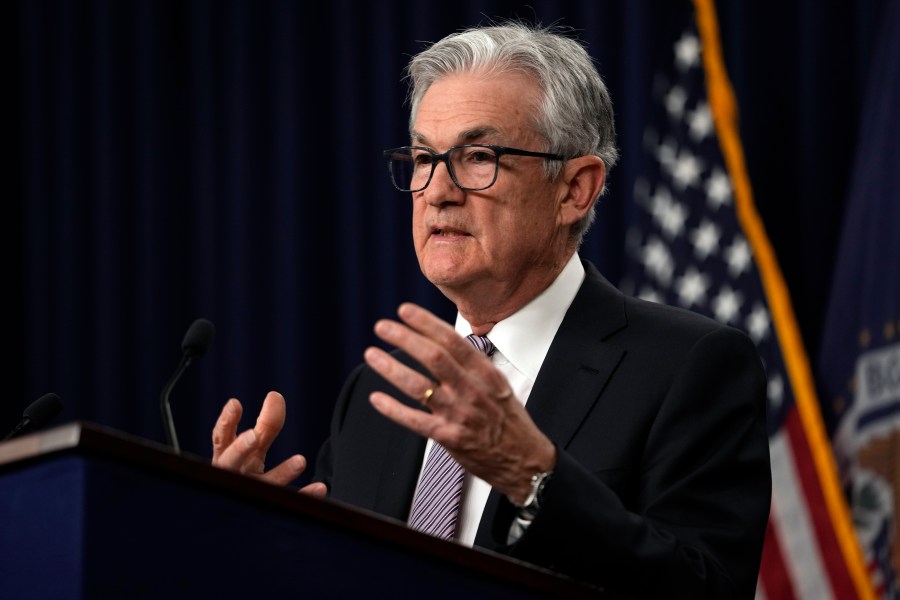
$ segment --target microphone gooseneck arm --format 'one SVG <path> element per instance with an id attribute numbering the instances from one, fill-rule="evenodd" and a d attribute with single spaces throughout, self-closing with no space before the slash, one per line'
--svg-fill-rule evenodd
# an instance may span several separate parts
<path id="1" fill-rule="evenodd" d="M 172 447 L 177 454 L 180 454 L 180 446 L 178 440 L 170 405 L 169 398 L 171 392 L 177 382 L 187 367 L 191 362 L 192 358 L 190 354 L 184 353 L 178 367 L 162 390 L 160 398 L 160 405 L 167 443 Z"/>
<path id="2" fill-rule="evenodd" d="M 160 396 L 160 406 L 165 433 L 168 444 L 173 448 L 176 454 L 181 453 L 170 405 L 169 398 L 172 390 L 185 370 L 191 363 L 194 358 L 201 356 L 207 351 L 214 337 L 215 329 L 212 323 L 208 319 L 199 318 L 193 322 L 184 337 L 182 344 L 182 357 L 178 367 L 164 387 Z"/>

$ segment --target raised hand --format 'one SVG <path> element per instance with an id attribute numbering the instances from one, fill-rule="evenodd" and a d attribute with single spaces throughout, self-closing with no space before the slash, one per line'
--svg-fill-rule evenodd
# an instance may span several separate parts
<path id="1" fill-rule="evenodd" d="M 442 444 L 466 470 L 486 481 L 515 502 L 523 502 L 531 490 L 530 480 L 533 474 L 550 470 L 556 465 L 555 446 L 537 427 L 513 393 L 504 377 L 491 362 L 448 324 L 423 308 L 406 302 L 397 311 L 402 322 L 385 319 L 376 323 L 375 332 L 383 340 L 405 351 L 425 367 L 435 378 L 430 378 L 404 365 L 379 348 L 371 347 L 365 351 L 365 360 L 374 370 L 411 397 L 420 399 L 430 412 L 413 409 L 383 392 L 374 392 L 369 400 L 377 410 L 393 421 Z"/>
<path id="2" fill-rule="evenodd" d="M 255 477 L 277 485 L 286 485 L 301 475 L 307 467 L 307 459 L 301 455 L 294 455 L 267 471 L 265 464 L 267 452 L 284 426 L 286 410 L 284 398 L 280 393 L 273 391 L 267 394 L 254 427 L 246 430 L 238 435 L 237 430 L 243 411 L 241 403 L 235 398 L 228 399 L 214 427 L 212 434 L 213 453 L 212 464 L 218 467 L 238 472 Z M 315 496 L 324 496 L 327 492 L 325 485 L 320 483 L 310 483 L 299 491 Z"/>

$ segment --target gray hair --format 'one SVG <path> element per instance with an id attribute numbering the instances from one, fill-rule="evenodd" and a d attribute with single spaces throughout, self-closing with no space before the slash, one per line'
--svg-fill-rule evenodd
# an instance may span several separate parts
<path id="1" fill-rule="evenodd" d="M 597 155 L 603 162 L 608 174 L 618 160 L 612 103 L 609 93 L 593 61 L 580 41 L 566 35 L 568 30 L 552 26 L 530 25 L 516 20 L 501 24 L 475 27 L 451 34 L 414 56 L 407 65 L 406 76 L 410 84 L 410 130 L 413 127 L 422 98 L 433 83 L 446 75 L 463 72 L 484 72 L 494 75 L 516 72 L 535 77 L 544 95 L 533 125 L 536 133 L 548 144 L 543 151 L 570 157 Z M 593 206 L 591 212 L 573 227 L 572 235 L 579 246 L 595 217 Z M 562 169 L 561 162 L 548 160 L 544 162 L 547 175 L 552 180 Z"/>

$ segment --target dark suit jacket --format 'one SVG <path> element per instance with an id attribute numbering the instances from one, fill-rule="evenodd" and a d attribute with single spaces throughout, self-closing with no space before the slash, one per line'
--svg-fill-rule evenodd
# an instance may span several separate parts
<path id="1" fill-rule="evenodd" d="M 555 336 L 527 403 L 527 411 L 558 448 L 558 462 L 539 515 L 515 545 L 505 545 L 515 508 L 501 495 L 491 491 L 474 544 L 614 590 L 645 598 L 753 598 L 771 497 L 771 479 L 765 415 L 766 377 L 754 345 L 747 335 L 694 313 L 623 296 L 585 260 L 586 278 Z M 331 498 L 405 521 L 423 457 L 426 440 L 378 414 L 367 401 L 371 390 L 382 389 L 415 407 L 418 403 L 401 394 L 363 364 L 350 375 L 337 401 L 330 437 L 319 453 L 314 479 L 328 484 Z"/>

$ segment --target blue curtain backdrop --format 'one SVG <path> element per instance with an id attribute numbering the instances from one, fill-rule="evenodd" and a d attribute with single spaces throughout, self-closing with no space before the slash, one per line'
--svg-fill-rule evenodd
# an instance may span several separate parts
<path id="1" fill-rule="evenodd" d="M 60 394 L 66 406 L 57 423 L 81 418 L 162 443 L 159 393 L 181 359 L 181 339 L 194 318 L 209 318 L 218 332 L 209 353 L 193 363 L 170 398 L 183 451 L 209 457 L 211 429 L 222 404 L 233 395 L 244 401 L 250 424 L 267 390 L 280 390 L 288 399 L 288 423 L 271 454 L 271 463 L 299 450 L 313 459 L 326 431 L 339 385 L 374 339 L 371 326 L 405 300 L 417 301 L 452 320 L 453 308 L 420 274 L 410 241 L 410 199 L 391 188 L 380 150 L 406 142 L 407 114 L 402 69 L 409 55 L 452 31 L 493 18 L 517 17 L 573 27 L 587 43 L 614 96 L 622 158 L 583 251 L 616 283 L 623 268 L 624 242 L 653 72 L 674 13 L 689 7 L 670 0 L 411 3 L 162 0 L 77 2 L 20 0 L 6 7 L 12 45 L 12 192 L 9 239 L 13 241 L 12 280 L 5 295 L 12 300 L 13 332 L 7 339 L 11 385 L 2 402 L 3 434 L 17 423 L 25 406 L 49 390 Z M 718 2 L 723 48 L 741 109 L 741 129 L 756 200 L 787 279 L 810 356 L 816 354 L 860 118 L 859 108 L 883 3 L 754 2 Z"/>

